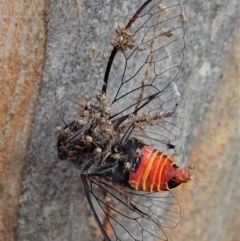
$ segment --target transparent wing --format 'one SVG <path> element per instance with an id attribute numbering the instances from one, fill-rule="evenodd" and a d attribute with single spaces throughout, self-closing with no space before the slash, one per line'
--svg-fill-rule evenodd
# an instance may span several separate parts
<path id="1" fill-rule="evenodd" d="M 87 178 L 83 176 L 83 181 L 91 210 L 94 215 L 98 225 L 104 236 L 105 240 L 131 241 L 156 240 L 170 240 L 168 233 L 168 230 L 176 227 L 181 220 L 181 210 L 179 201 L 171 192 L 151 193 L 128 190 L 124 190 L 119 187 L 107 182 L 91 178 L 87 182 Z"/>
<path id="2" fill-rule="evenodd" d="M 107 81 L 109 94 L 112 102 L 112 109 L 110 119 L 115 121 L 120 119 L 124 116 L 137 116 L 140 118 L 145 112 L 149 114 L 145 121 L 140 121 L 139 129 L 146 129 L 146 133 L 141 133 L 137 129 L 136 135 L 143 136 L 148 136 L 152 141 L 163 142 L 167 141 L 171 144 L 175 145 L 180 136 L 183 125 L 184 114 L 183 116 L 184 103 L 174 83 L 180 71 L 184 58 L 184 50 L 185 46 L 184 35 L 184 25 L 185 19 L 182 7 L 179 0 L 172 0 L 164 1 L 154 0 L 145 2 L 144 7 L 140 8 L 140 13 L 134 16 L 126 26 L 129 27 L 127 34 L 132 34 L 132 39 L 129 40 L 130 44 L 118 49 L 114 48 L 115 52 L 113 64 L 105 76 L 105 83 Z M 131 121 L 128 119 L 122 123 L 122 128 L 127 127 Z M 118 37 L 124 43 L 124 34 L 122 38 Z M 166 114 L 169 112 L 173 114 Z"/>
<path id="3" fill-rule="evenodd" d="M 148 139 L 148 144 L 150 144 L 162 151 L 166 151 L 170 148 L 176 147 L 180 140 L 181 140 L 181 136 L 184 125 L 184 118 L 185 104 L 183 96 L 177 94 L 175 88 L 168 88 L 168 92 L 167 90 L 153 100 L 149 105 L 153 105 L 156 107 L 149 110 L 148 106 L 144 107 L 143 111 L 149 113 L 144 115 L 145 119 L 143 119 L 143 124 L 139 123 L 140 126 L 136 126 L 134 130 L 133 135 L 142 140 L 146 142 L 146 139 Z M 133 120 L 130 118 L 124 122 L 125 127 L 127 127 L 133 123 Z"/>

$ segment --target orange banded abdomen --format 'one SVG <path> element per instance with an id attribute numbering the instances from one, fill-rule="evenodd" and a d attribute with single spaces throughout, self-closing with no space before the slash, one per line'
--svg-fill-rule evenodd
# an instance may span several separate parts
<path id="1" fill-rule="evenodd" d="M 133 189 L 152 192 L 165 191 L 175 188 L 181 184 L 188 181 L 192 178 L 191 173 L 188 169 L 184 169 L 180 168 L 176 162 L 169 156 L 163 153 L 156 150 L 152 147 L 148 146 L 144 146 L 141 150 L 142 156 L 140 163 L 136 171 L 130 173 L 129 184 Z"/>

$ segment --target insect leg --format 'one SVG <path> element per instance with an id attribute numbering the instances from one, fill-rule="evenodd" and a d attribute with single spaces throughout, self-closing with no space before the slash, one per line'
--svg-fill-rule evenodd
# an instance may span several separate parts
<path id="1" fill-rule="evenodd" d="M 59 114 L 60 118 L 63 123 L 64 123 L 65 127 L 63 128 L 66 128 L 68 126 L 64 120 L 60 112 Z"/>
<path id="2" fill-rule="evenodd" d="M 125 144 L 128 139 L 134 128 L 134 126 L 132 123 L 128 128 L 121 140 L 120 142 L 123 146 Z"/>
<path id="3" fill-rule="evenodd" d="M 82 132 L 88 129 L 89 127 L 89 125 L 86 125 L 81 128 L 75 133 L 70 137 L 64 141 L 63 146 L 64 144 L 64 146 L 69 144 L 74 138 Z"/>

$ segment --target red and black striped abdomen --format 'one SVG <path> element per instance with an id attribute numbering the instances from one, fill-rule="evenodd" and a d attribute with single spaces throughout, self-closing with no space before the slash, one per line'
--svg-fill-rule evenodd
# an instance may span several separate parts
<path id="1" fill-rule="evenodd" d="M 129 179 L 129 184 L 133 189 L 138 190 L 153 192 L 162 191 L 167 191 L 171 189 L 175 188 L 181 184 L 188 181 L 192 179 L 191 173 L 188 169 L 184 169 L 180 168 L 176 162 L 169 156 L 163 153 L 156 150 L 152 147 L 148 146 L 144 146 L 141 150 L 142 156 L 140 163 L 136 171 L 131 173 Z"/>

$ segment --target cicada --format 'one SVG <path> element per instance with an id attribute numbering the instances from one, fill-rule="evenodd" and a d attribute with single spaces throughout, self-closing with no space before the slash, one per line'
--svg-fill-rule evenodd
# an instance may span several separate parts
<path id="1" fill-rule="evenodd" d="M 86 93 L 80 100 L 77 119 L 62 127 L 57 127 L 58 139 L 57 143 L 58 155 L 60 159 L 72 162 L 79 170 L 91 212 L 105 240 L 134 241 L 169 240 L 169 229 L 175 228 L 181 220 L 181 207 L 178 200 L 171 191 L 180 185 L 189 181 L 193 178 L 190 168 L 181 168 L 176 159 L 178 147 L 182 136 L 185 104 L 183 96 L 179 92 L 176 82 L 184 59 L 185 42 L 184 37 L 184 24 L 186 20 L 180 0 L 169 0 L 165 2 L 157 0 L 148 0 L 140 7 L 126 25 L 119 23 L 115 33 L 109 41 L 113 46 L 106 68 L 102 89 L 96 97 Z"/>

